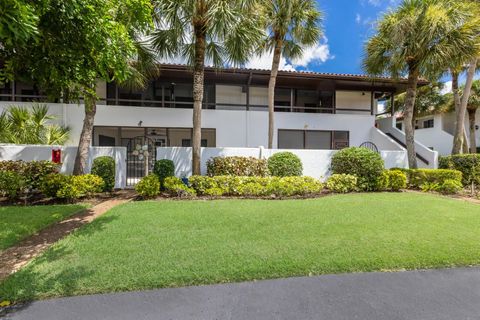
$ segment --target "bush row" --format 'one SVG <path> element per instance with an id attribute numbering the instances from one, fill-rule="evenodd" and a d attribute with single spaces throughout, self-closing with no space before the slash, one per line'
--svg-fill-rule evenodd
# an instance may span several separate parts
<path id="1" fill-rule="evenodd" d="M 9 174 L 11 177 L 16 174 L 20 175 L 23 187 L 28 189 L 33 190 L 37 189 L 45 176 L 49 174 L 59 172 L 59 165 L 49 161 L 32 161 L 28 162 L 22 161 L 0 161 L 0 172 L 4 172 L 6 171 L 13 172 L 13 175 Z"/>
<path id="2" fill-rule="evenodd" d="M 463 154 L 459 155 L 455 155 L 440 157 L 439 162 L 439 168 L 444 169 L 448 169 L 457 170 L 462 172 L 462 181 L 463 185 L 470 185 L 473 183 L 478 186 L 480 183 L 480 154 Z"/>

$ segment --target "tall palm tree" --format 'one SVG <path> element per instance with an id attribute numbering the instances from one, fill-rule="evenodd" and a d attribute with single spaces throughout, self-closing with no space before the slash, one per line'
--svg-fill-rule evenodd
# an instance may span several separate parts
<path id="1" fill-rule="evenodd" d="M 480 80 L 476 80 L 472 82 L 470 97 L 468 101 L 467 110 L 469 118 L 469 123 L 470 153 L 477 153 L 476 130 L 477 130 L 476 123 L 476 113 L 480 106 Z"/>
<path id="2" fill-rule="evenodd" d="M 20 106 L 11 106 L 0 115 L 0 142 L 6 143 L 27 144 L 61 145 L 68 141 L 70 134 L 70 128 L 51 123 L 57 118 L 55 116 L 48 114 L 48 107 L 45 105 L 39 105 L 35 104 L 31 109 Z"/>
<path id="3" fill-rule="evenodd" d="M 262 33 L 261 29 L 257 27 L 258 21 L 254 16 L 255 12 L 256 1 L 252 0 L 154 0 L 157 19 L 157 29 L 152 36 L 152 44 L 162 58 L 176 58 L 181 57 L 186 59 L 193 70 L 193 96 L 194 104 L 193 108 L 192 167 L 193 174 L 200 174 L 201 122 L 201 116 L 204 88 L 204 70 L 206 62 L 222 68 L 225 64 L 242 64 L 247 61 L 256 44 L 258 44 Z"/>
<path id="4" fill-rule="evenodd" d="M 365 50 L 364 67 L 367 72 L 373 75 L 389 74 L 394 77 L 408 76 L 407 90 L 405 104 L 405 131 L 409 165 L 412 168 L 417 168 L 417 161 L 415 149 L 414 128 L 412 122 L 418 82 L 421 77 L 434 78 L 445 71 L 445 66 L 450 65 L 460 57 L 472 57 L 475 53 L 474 38 L 478 32 L 478 27 L 470 23 L 473 13 L 467 9 L 467 5 L 460 1 L 454 0 L 404 0 L 395 10 L 385 14 L 376 27 L 376 34 L 367 42 Z"/>
<path id="5" fill-rule="evenodd" d="M 320 25 L 322 13 L 317 9 L 317 3 L 313 0 L 267 0 L 262 2 L 262 14 L 267 32 L 261 50 L 271 53 L 273 50 L 273 57 L 268 89 L 268 103 L 269 119 L 268 142 L 268 148 L 273 148 L 274 124 L 274 108 L 276 80 L 282 55 L 286 58 L 293 59 L 301 57 L 303 52 L 303 48 L 316 45 L 322 33 Z"/>

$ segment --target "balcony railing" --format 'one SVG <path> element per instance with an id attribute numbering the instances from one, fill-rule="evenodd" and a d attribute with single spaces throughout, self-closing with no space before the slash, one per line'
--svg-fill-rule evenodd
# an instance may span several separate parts
<path id="1" fill-rule="evenodd" d="M 161 101 L 149 100 L 127 99 L 98 99 L 99 104 L 103 104 L 124 106 L 141 107 L 164 108 L 170 108 L 193 109 L 193 102 L 175 101 Z M 340 114 L 348 113 L 361 114 L 371 114 L 371 109 L 344 108 L 339 106 L 325 107 L 297 106 L 283 106 L 275 105 L 275 112 L 309 113 Z M 268 105 L 219 103 L 203 103 L 202 108 L 208 110 L 226 110 L 249 111 L 268 111 Z M 48 100 L 46 96 L 40 95 L 22 95 L 0 94 L 0 101 L 31 102 L 47 102 Z"/>

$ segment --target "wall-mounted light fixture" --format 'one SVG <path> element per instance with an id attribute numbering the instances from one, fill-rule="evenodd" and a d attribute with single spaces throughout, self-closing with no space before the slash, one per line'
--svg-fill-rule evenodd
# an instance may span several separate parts
<path id="1" fill-rule="evenodd" d="M 138 124 L 139 128 L 140 127 L 143 125 L 143 121 L 139 121 Z"/>

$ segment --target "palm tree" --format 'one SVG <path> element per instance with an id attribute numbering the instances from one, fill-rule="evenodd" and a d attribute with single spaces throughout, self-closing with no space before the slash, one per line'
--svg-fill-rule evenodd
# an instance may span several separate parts
<path id="1" fill-rule="evenodd" d="M 445 66 L 451 65 L 451 61 L 457 61 L 459 57 L 472 57 L 475 53 L 474 38 L 478 32 L 478 26 L 472 25 L 472 13 L 463 2 L 451 0 L 404 0 L 395 10 L 385 14 L 377 26 L 376 34 L 367 42 L 365 50 L 364 69 L 372 75 L 379 75 L 388 74 L 396 78 L 408 74 L 407 90 L 405 104 L 405 131 L 409 165 L 412 168 L 417 168 L 417 162 L 415 149 L 414 128 L 412 124 L 418 82 L 421 77 L 434 78 L 445 71 Z"/>
<path id="2" fill-rule="evenodd" d="M 204 70 L 206 61 L 220 68 L 226 64 L 242 64 L 247 61 L 257 43 L 258 45 L 262 32 L 257 26 L 259 20 L 254 17 L 256 6 L 256 0 L 238 0 L 234 1 L 220 0 L 154 0 L 157 19 L 157 29 L 152 36 L 152 44 L 162 58 L 175 58 L 182 57 L 186 59 L 193 70 L 193 96 L 194 104 L 193 108 L 192 167 L 193 174 L 200 174 L 201 122 L 201 116 L 204 88 Z"/>
<path id="3" fill-rule="evenodd" d="M 273 148 L 274 124 L 274 100 L 276 81 L 280 62 L 282 55 L 289 59 L 293 59 L 301 57 L 303 52 L 303 47 L 313 46 L 317 44 L 322 33 L 320 25 L 321 19 L 321 13 L 316 6 L 316 1 L 312 0 L 268 0 L 262 2 L 262 14 L 266 28 L 267 34 L 261 50 L 269 52 L 273 52 L 272 66 L 269 80 L 268 93 L 269 126 L 268 137 L 268 148 Z"/>
<path id="4" fill-rule="evenodd" d="M 480 80 L 476 80 L 472 82 L 470 97 L 468 101 L 467 110 L 469 118 L 470 145 L 470 153 L 477 153 L 476 132 L 477 128 L 476 127 L 476 113 L 480 105 Z"/>
<path id="5" fill-rule="evenodd" d="M 68 141 L 70 136 L 70 128 L 51 123 L 56 117 L 48 114 L 48 107 L 45 105 L 40 105 L 34 104 L 32 109 L 19 106 L 11 106 L 0 115 L 0 142 L 4 143 L 27 144 L 61 145 Z"/>

